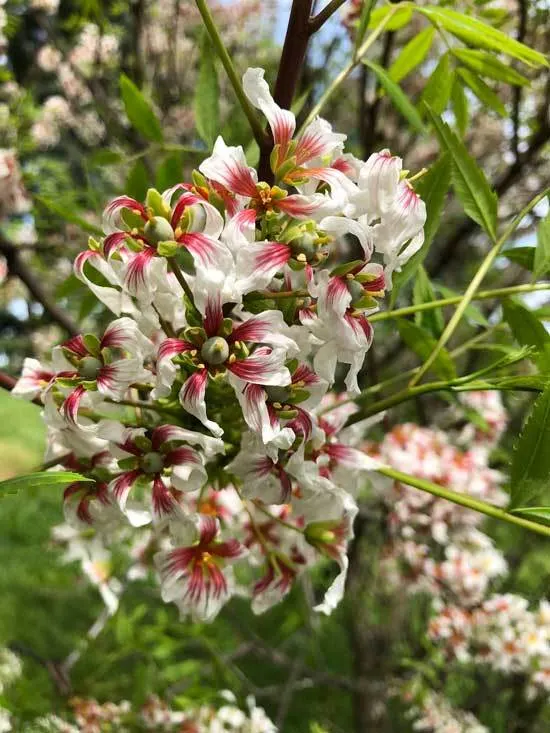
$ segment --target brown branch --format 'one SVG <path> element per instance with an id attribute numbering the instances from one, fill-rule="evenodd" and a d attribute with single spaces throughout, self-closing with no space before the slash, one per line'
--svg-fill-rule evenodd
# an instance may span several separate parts
<path id="1" fill-rule="evenodd" d="M 7 263 L 10 275 L 18 277 L 24 284 L 34 299 L 41 304 L 45 312 L 58 324 L 71 335 L 75 335 L 79 333 L 79 327 L 68 314 L 61 308 L 57 304 L 50 294 L 44 288 L 40 280 L 23 260 L 18 250 L 2 240 L 0 240 L 0 252 L 5 256 Z"/>
<path id="2" fill-rule="evenodd" d="M 290 109 L 302 68 L 310 35 L 309 25 L 311 9 L 313 4 L 313 0 L 293 0 L 286 34 L 281 56 L 274 94 L 275 101 L 283 108 Z M 269 144 L 262 147 L 259 165 L 259 179 L 268 182 L 272 181 L 272 173 L 270 167 L 270 155 L 273 141 L 271 139 Z"/>
<path id="3" fill-rule="evenodd" d="M 346 0 L 332 0 L 318 13 L 309 19 L 309 35 L 312 35 L 319 30 L 330 17 L 343 5 Z"/>

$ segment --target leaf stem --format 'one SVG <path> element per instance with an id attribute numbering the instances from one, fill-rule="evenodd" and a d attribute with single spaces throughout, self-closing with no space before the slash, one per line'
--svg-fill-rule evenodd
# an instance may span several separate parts
<path id="1" fill-rule="evenodd" d="M 375 470 L 379 473 L 400 482 L 427 492 L 431 494 L 494 518 L 525 528 L 542 535 L 550 537 L 550 527 L 523 518 L 509 513 L 504 509 L 457 492 L 431 482 L 394 469 L 390 467 L 382 467 Z"/>
<path id="2" fill-rule="evenodd" d="M 206 0 L 195 0 L 198 9 L 202 17 L 206 29 L 209 35 L 215 51 L 220 59 L 240 104 L 248 120 L 256 140 L 260 147 L 265 146 L 268 140 L 261 121 L 254 108 L 248 99 L 245 93 L 240 79 L 221 37 L 211 13 Z"/>
<path id="3" fill-rule="evenodd" d="M 474 297 L 479 286 L 505 243 L 523 219 L 548 193 L 550 189 L 546 189 L 527 204 L 524 208 L 513 220 L 502 235 L 490 249 L 462 297 L 452 317 L 445 328 L 432 352 L 417 374 L 411 379 L 409 386 L 414 387 L 432 366 L 444 347 L 455 331 L 466 309 Z"/>
<path id="4" fill-rule="evenodd" d="M 427 311 L 460 303 L 463 297 L 462 295 L 447 298 L 405 307 L 395 310 L 376 313 L 369 317 L 369 322 L 377 322 L 410 315 L 420 312 Z M 511 295 L 546 290 L 550 289 L 550 281 L 545 283 L 529 284 L 525 284 L 484 291 L 479 292 L 473 296 L 472 300 L 485 300 L 502 297 L 507 297 Z"/>

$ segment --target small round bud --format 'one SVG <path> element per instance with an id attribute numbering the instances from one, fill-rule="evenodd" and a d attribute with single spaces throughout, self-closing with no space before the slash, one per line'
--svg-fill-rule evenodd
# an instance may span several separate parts
<path id="1" fill-rule="evenodd" d="M 201 356 L 208 364 L 215 365 L 223 364 L 229 358 L 229 346 L 226 341 L 226 340 L 220 337 L 210 337 L 203 345 L 201 351 Z"/>
<path id="2" fill-rule="evenodd" d="M 94 357 L 88 356 L 90 357 L 85 357 L 80 361 L 79 370 L 79 374 L 83 379 L 91 381 L 96 379 L 99 372 L 103 366 L 102 362 L 98 359 Z"/>
<path id="3" fill-rule="evenodd" d="M 145 237 L 151 242 L 155 244 L 164 241 L 169 241 L 174 240 L 175 234 L 169 222 L 165 218 L 161 217 L 155 216 L 146 223 L 144 229 Z"/>
<path id="4" fill-rule="evenodd" d="M 163 470 L 164 464 L 164 459 L 163 455 L 157 452 L 150 452 L 145 454 L 141 460 L 141 467 L 144 472 L 148 474 L 155 474 L 159 473 Z"/>

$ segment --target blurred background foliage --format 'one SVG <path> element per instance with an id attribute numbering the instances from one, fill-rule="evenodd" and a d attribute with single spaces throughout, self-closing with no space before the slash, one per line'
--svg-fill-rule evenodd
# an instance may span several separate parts
<path id="1" fill-rule="evenodd" d="M 26 203 L 15 216 L 4 201 L 0 209 L 0 269 L 4 282 L 0 294 L 0 367 L 16 376 L 26 355 L 41 356 L 77 322 L 92 331 L 107 319 L 99 303 L 71 273 L 71 261 L 99 226 L 105 201 L 123 191 L 140 199 L 151 184 L 163 189 L 187 177 L 220 133 L 231 144 L 243 144 L 251 163 L 258 157 L 245 120 L 204 35 L 192 0 L 64 0 L 48 3 L 7 0 L 1 7 L 3 25 L 0 64 L 0 148 L 15 151 L 21 172 L 20 193 Z M 284 731 L 352 731 L 367 692 L 355 683 L 367 664 L 385 692 L 405 667 L 430 678 L 457 705 L 472 709 L 491 732 L 548 731 L 550 712 L 541 706 L 532 720 L 526 717 L 511 682 L 490 674 L 479 680 L 479 670 L 448 669 L 426 638 L 427 605 L 423 596 L 390 598 L 376 577 L 376 556 L 383 543 L 383 526 L 374 522 L 355 547 L 355 581 L 363 591 L 351 594 L 331 618 L 312 617 L 307 600 L 313 589 L 305 585 L 263 617 L 252 617 L 245 603 L 233 602 L 214 625 L 181 624 L 173 607 L 164 606 L 148 582 L 133 583 L 124 594 L 119 611 L 72 669 L 70 682 L 59 677 L 58 664 L 76 647 L 101 611 L 101 598 L 82 576 L 77 565 L 60 563 L 61 551 L 50 539 L 50 527 L 62 520 L 60 496 L 47 490 L 5 497 L 0 508 L 0 644 L 10 645 L 24 659 L 24 676 L 9 689 L 9 703 L 22 719 L 63 709 L 69 694 L 140 703 L 153 691 L 182 705 L 210 701 L 219 688 L 230 688 L 241 698 L 252 692 Z M 500 198 L 500 217 L 506 222 L 549 181 L 550 75 L 547 69 L 513 62 L 486 47 L 435 29 L 424 14 L 400 11 L 370 53 L 411 102 L 425 126 L 424 100 L 455 127 L 490 178 Z M 340 87 L 322 111 L 337 130 L 348 133 L 349 149 L 362 158 L 387 146 L 414 171 L 430 166 L 439 153 L 435 137 L 419 130 L 371 68 L 361 64 Z M 239 73 L 250 65 L 266 67 L 269 81 L 274 79 L 289 3 L 243 0 L 210 4 Z M 437 295 L 450 296 L 468 282 L 488 242 L 446 191 L 445 212 L 424 263 Z M 304 119 L 327 86 L 349 59 L 362 4 L 348 0 L 311 44 L 294 106 Z M 546 0 L 438 1 L 429 4 L 471 14 L 546 55 L 550 48 L 550 6 Z M 44 435 L 38 408 L 0 393 L 0 479 L 28 471 L 40 464 Z M 543 539 L 491 523 L 486 530 L 505 550 L 511 570 L 501 590 L 519 593 L 534 601 L 544 596 L 550 575 L 550 555 Z M 487 288 L 530 282 L 536 229 L 547 208 L 542 204 L 526 219 L 488 279 Z M 365 385 L 400 374 L 419 362 L 414 350 L 405 348 L 393 324 L 380 322 L 364 378 Z M 513 343 L 512 334 L 498 325 L 498 307 L 491 300 L 472 308 L 456 336 L 459 344 L 479 334 L 480 324 L 494 324 L 492 343 L 505 349 Z M 392 413 L 391 421 L 433 422 L 440 404 L 428 396 Z M 393 292 L 402 304 L 427 300 L 419 272 Z M 383 730 L 410 730 L 403 702 L 393 702 Z M 506 399 L 516 434 L 531 398 L 521 396 Z M 459 357 L 467 371 L 482 367 L 490 355 L 481 349 Z M 494 465 L 506 467 L 512 440 L 506 436 Z M 530 301 L 543 321 L 548 316 L 548 304 L 541 298 Z M 128 109 L 146 101 L 137 123 L 128 118 Z M 416 324 L 440 332 L 442 323 Z M 136 100 L 124 103 L 123 90 Z M 60 323 L 59 308 L 68 316 Z"/>

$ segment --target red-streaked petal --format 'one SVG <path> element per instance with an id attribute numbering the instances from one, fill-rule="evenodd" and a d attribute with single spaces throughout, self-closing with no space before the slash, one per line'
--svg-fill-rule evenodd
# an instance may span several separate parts
<path id="1" fill-rule="evenodd" d="M 138 478 L 142 475 L 142 471 L 139 469 L 135 469 L 131 471 L 124 472 L 110 483 L 110 489 L 114 497 L 121 507 L 124 508 L 129 492 Z"/>
<path id="2" fill-rule="evenodd" d="M 207 548 L 212 542 L 218 534 L 218 525 L 217 520 L 213 517 L 201 515 L 200 520 L 199 539 L 199 543 L 201 547 Z"/>
<path id="3" fill-rule="evenodd" d="M 202 465 L 201 459 L 195 450 L 186 446 L 183 446 L 176 448 L 165 455 L 165 466 L 171 466 L 185 464 Z"/>
<path id="4" fill-rule="evenodd" d="M 182 353 L 196 349 L 195 345 L 189 342 L 187 342 L 181 339 L 173 338 L 168 338 L 161 343 L 158 350 L 158 359 L 160 360 L 170 358 Z"/>
<path id="5" fill-rule="evenodd" d="M 70 423 L 76 424 L 76 420 L 80 403 L 86 391 L 82 385 L 79 385 L 68 395 L 62 405 L 62 410 L 65 417 Z"/>
<path id="6" fill-rule="evenodd" d="M 156 516 L 161 516 L 172 513 L 177 505 L 177 501 L 164 484 L 162 480 L 159 476 L 156 476 L 153 481 L 152 494 L 152 500 L 153 510 Z"/>
<path id="7" fill-rule="evenodd" d="M 176 228 L 186 208 L 194 204 L 202 204 L 204 200 L 190 192 L 185 192 L 178 200 L 173 210 L 170 223 L 173 229 Z"/>
<path id="8" fill-rule="evenodd" d="M 120 232 L 114 232 L 106 237 L 104 241 L 103 248 L 104 254 L 108 259 L 114 252 L 118 250 L 121 245 L 125 243 L 126 239 L 131 235 L 129 233 L 122 231 Z"/>
<path id="9" fill-rule="evenodd" d="M 66 341 L 62 344 L 63 348 L 66 349 L 78 357 L 81 358 L 88 356 L 89 354 L 88 350 L 85 345 L 83 340 L 83 336 L 79 334 L 70 339 Z"/>
<path id="10" fill-rule="evenodd" d="M 216 336 L 223 323 L 223 313 L 221 301 L 218 295 L 214 297 L 209 297 L 206 303 L 205 310 L 205 314 L 203 324 L 204 329 L 209 337 Z"/>

